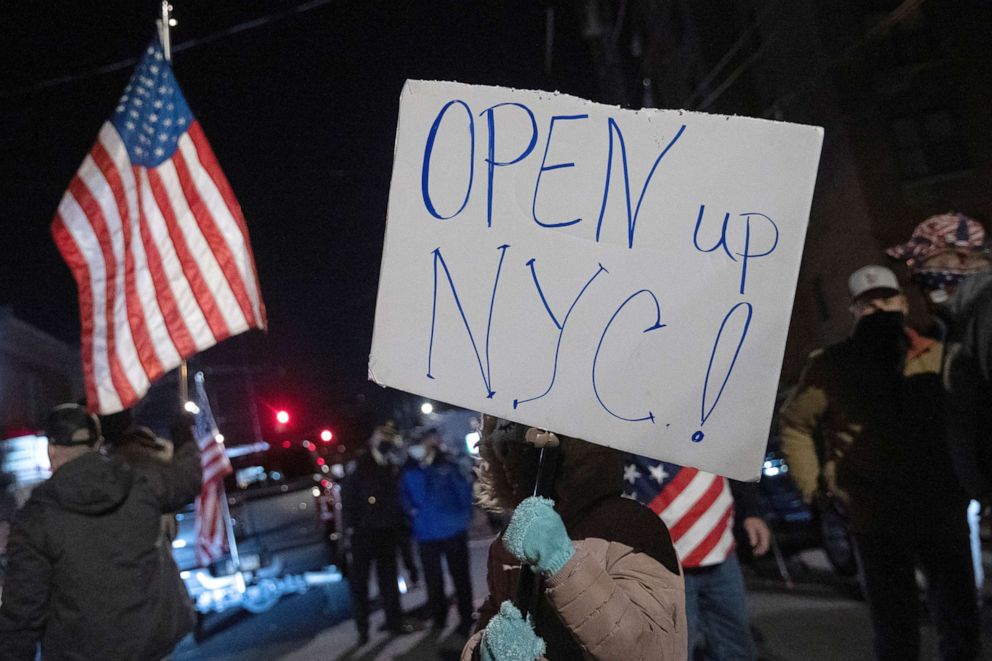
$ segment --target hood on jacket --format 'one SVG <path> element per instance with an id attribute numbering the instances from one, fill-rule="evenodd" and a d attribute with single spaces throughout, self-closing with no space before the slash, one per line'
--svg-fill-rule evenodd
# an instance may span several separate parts
<path id="1" fill-rule="evenodd" d="M 938 312 L 944 320 L 952 323 L 968 317 L 980 294 L 987 287 L 992 286 L 992 268 L 975 274 L 963 280 L 949 300 L 938 308 Z"/>
<path id="2" fill-rule="evenodd" d="M 493 509 L 510 510 L 532 493 L 537 470 L 539 450 L 525 440 L 527 426 L 485 415 L 482 437 L 479 447 L 484 464 L 480 474 L 483 506 Z M 623 458 L 621 452 L 576 438 L 559 435 L 561 443 L 558 453 L 554 487 L 554 497 L 558 512 L 566 522 L 592 505 L 607 497 L 621 494 L 623 489 Z"/>
<path id="3" fill-rule="evenodd" d="M 89 452 L 66 463 L 55 472 L 46 485 L 46 489 L 61 507 L 72 512 L 89 515 L 99 515 L 118 508 L 129 495 L 133 482 L 133 473 L 126 464 L 111 459 L 97 452 Z"/>
<path id="4" fill-rule="evenodd" d="M 556 508 L 564 521 L 568 522 L 579 516 L 591 506 L 610 496 L 620 496 L 623 491 L 623 455 L 617 450 L 572 437 L 562 437 L 558 468 L 555 482 Z"/>

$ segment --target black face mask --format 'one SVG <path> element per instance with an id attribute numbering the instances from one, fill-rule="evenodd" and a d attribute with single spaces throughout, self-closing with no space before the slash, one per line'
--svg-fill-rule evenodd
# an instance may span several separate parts
<path id="1" fill-rule="evenodd" d="M 905 332 L 903 312 L 895 311 L 878 311 L 861 318 L 855 327 L 852 339 L 853 343 L 863 352 L 863 356 L 872 362 L 894 367 L 901 367 L 909 342 Z"/>

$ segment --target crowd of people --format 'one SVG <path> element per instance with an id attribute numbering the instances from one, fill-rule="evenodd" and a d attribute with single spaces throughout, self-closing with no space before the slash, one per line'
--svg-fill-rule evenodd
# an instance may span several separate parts
<path id="1" fill-rule="evenodd" d="M 416 541 L 427 592 L 426 614 L 432 626 L 442 630 L 446 625 L 449 607 L 442 567 L 442 558 L 456 590 L 459 617 L 458 630 L 467 635 L 473 625 L 473 600 L 467 534 L 473 511 L 472 466 L 447 452 L 436 428 L 420 430 L 410 442 L 406 443 L 392 422 L 375 429 L 366 448 L 350 466 L 341 489 L 343 523 L 350 557 L 350 584 L 354 619 L 361 644 L 369 640 L 369 582 L 371 566 L 375 566 L 377 587 L 385 616 L 385 629 L 394 634 L 412 633 L 418 625 L 404 620 L 399 599 L 397 554 L 409 546 L 411 534 Z M 412 559 L 404 559 L 409 574 L 418 576 Z"/>
<path id="2" fill-rule="evenodd" d="M 387 632 L 396 636 L 449 624 L 445 569 L 455 592 L 456 630 L 466 638 L 462 661 L 757 659 L 733 530 L 737 522 L 754 556 L 766 553 L 773 536 L 757 505 L 756 487 L 489 416 L 482 416 L 479 465 L 448 451 L 437 428 L 421 428 L 404 437 L 392 422 L 379 426 L 349 467 L 340 489 L 353 614 L 359 644 L 370 640 L 370 579 L 373 568 Z M 889 249 L 889 257 L 904 263 L 935 321 L 933 330 L 908 325 L 909 296 L 894 271 L 883 265 L 867 265 L 848 276 L 852 328 L 849 337 L 813 353 L 780 412 L 781 449 L 803 500 L 846 521 L 871 618 L 877 659 L 906 661 L 920 658 L 920 611 L 917 570 L 921 570 L 943 660 L 980 659 L 981 558 L 969 516 L 992 496 L 992 272 L 984 227 L 964 214 L 946 213 L 924 220 L 906 243 Z M 19 513 L 9 539 L 9 568 L 0 611 L 0 659 L 34 660 L 39 644 L 45 659 L 162 659 L 193 626 L 193 612 L 170 552 L 170 515 L 198 495 L 201 469 L 188 419 L 180 419 L 169 442 L 141 428 L 132 429 L 107 453 L 97 418 L 75 404 L 54 409 L 46 426 L 53 476 L 36 490 Z M 486 596 L 477 612 L 472 588 L 468 534 L 476 504 L 506 521 L 489 547 Z M 427 594 L 420 623 L 403 614 L 398 583 L 400 556 L 413 584 L 422 576 Z M 534 577 L 532 600 L 521 599 L 521 577 Z M 542 494 L 535 493 L 535 482 L 545 471 L 553 477 Z"/>
<path id="3" fill-rule="evenodd" d="M 781 449 L 804 501 L 844 522 L 851 539 L 856 570 L 870 610 L 877 659 L 919 659 L 921 610 L 917 572 L 925 578 L 926 599 L 937 629 L 941 659 L 980 659 L 981 549 L 972 517 L 992 493 L 992 385 L 992 265 L 983 226 L 961 213 L 945 213 L 924 220 L 906 243 L 887 250 L 890 258 L 903 262 L 933 317 L 934 328 L 917 329 L 908 324 L 909 298 L 892 268 L 868 264 L 848 277 L 852 331 L 846 339 L 814 352 L 780 412 Z M 598 449 L 590 454 L 583 440 L 564 437 L 554 499 L 528 497 L 537 458 L 525 438 L 536 430 L 486 416 L 481 445 L 482 505 L 511 513 L 510 521 L 492 544 L 488 569 L 489 593 L 463 659 L 643 658 L 756 659 L 757 653 L 746 611 L 744 583 L 734 549 L 735 515 L 755 556 L 767 552 L 771 534 L 755 505 L 754 487 L 686 468 Z M 512 592 L 524 565 L 543 576 L 545 588 L 535 611 L 523 618 Z M 621 495 L 642 503 L 618 509 Z M 635 487 L 642 476 L 652 476 L 645 491 Z M 664 525 L 641 523 L 647 513 Z"/>
<path id="4" fill-rule="evenodd" d="M 916 568 L 925 575 L 927 600 L 938 629 L 942 659 L 976 659 L 980 652 L 979 614 L 981 551 L 973 548 L 968 522 L 969 498 L 987 501 L 992 492 L 992 389 L 992 268 L 983 225 L 963 214 L 950 212 L 928 218 L 917 226 L 908 242 L 888 249 L 888 257 L 906 263 L 910 281 L 918 288 L 937 326 L 931 335 L 923 335 L 907 323 L 909 301 L 893 270 L 879 265 L 866 266 L 849 277 L 853 328 L 849 337 L 812 354 L 797 386 L 781 411 L 782 449 L 805 501 L 817 500 L 847 514 L 862 582 L 872 617 L 878 659 L 918 659 L 920 654 L 920 607 L 917 595 Z"/>

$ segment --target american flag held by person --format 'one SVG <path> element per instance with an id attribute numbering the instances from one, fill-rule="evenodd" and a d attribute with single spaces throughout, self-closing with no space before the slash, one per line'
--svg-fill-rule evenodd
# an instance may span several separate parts
<path id="1" fill-rule="evenodd" d="M 680 562 L 686 567 L 703 567 L 724 562 L 736 548 L 733 532 L 734 514 L 734 501 L 729 484 L 726 478 L 692 468 L 657 461 L 633 455 L 627 455 L 625 461 L 625 495 L 644 504 L 661 517 L 669 530 Z"/>
<path id="2" fill-rule="evenodd" d="M 205 389 L 203 374 L 198 372 L 194 378 L 195 388 L 193 402 L 197 407 L 194 426 L 194 437 L 199 446 L 203 476 L 200 494 L 196 501 L 196 558 L 201 565 L 206 565 L 220 557 L 228 550 L 226 523 L 224 519 L 224 501 L 225 497 L 224 478 L 234 470 L 225 451 L 225 446 L 216 424 Z"/>
<path id="3" fill-rule="evenodd" d="M 266 328 L 266 318 L 244 216 L 198 122 L 192 115 L 156 37 L 146 51 L 117 106 L 65 192 L 51 227 L 56 244 L 74 275 L 79 293 L 82 328 L 81 341 L 87 404 L 91 410 L 107 415 L 132 406 L 146 393 L 151 382 L 180 364 L 181 360 L 249 328 Z"/>

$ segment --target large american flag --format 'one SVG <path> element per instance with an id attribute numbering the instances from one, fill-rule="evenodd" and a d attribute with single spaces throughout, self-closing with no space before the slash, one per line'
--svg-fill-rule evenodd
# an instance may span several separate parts
<path id="1" fill-rule="evenodd" d="M 181 360 L 249 328 L 266 328 L 266 317 L 244 217 L 197 120 L 192 115 L 157 38 L 146 51 L 110 119 L 102 126 L 96 141 L 64 194 L 52 225 L 53 238 L 77 281 L 82 325 L 82 355 L 88 408 L 106 415 L 134 405 L 157 377 L 179 365 Z"/>
<path id="2" fill-rule="evenodd" d="M 224 477 L 232 472 L 232 466 L 226 454 L 223 439 L 218 430 L 205 389 L 203 374 L 198 372 L 194 378 L 195 388 L 193 401 L 198 409 L 195 418 L 194 435 L 199 446 L 203 476 L 201 491 L 196 503 L 196 558 L 204 566 L 226 553 L 228 548 L 226 524 L 224 518 L 224 500 L 226 496 L 224 485 Z"/>
<path id="3" fill-rule="evenodd" d="M 634 455 L 627 455 L 625 462 L 625 495 L 635 499 L 647 506 L 660 516 L 669 529 L 679 560 L 685 568 L 702 567 L 717 564 L 726 560 L 734 550 L 735 544 L 733 533 L 734 501 L 726 478 L 692 468 L 657 461 Z"/>

